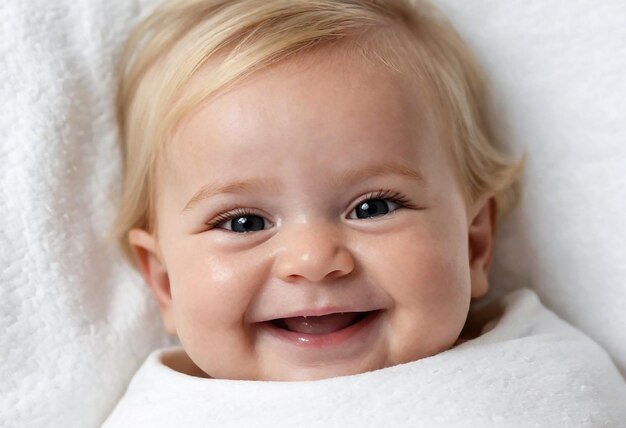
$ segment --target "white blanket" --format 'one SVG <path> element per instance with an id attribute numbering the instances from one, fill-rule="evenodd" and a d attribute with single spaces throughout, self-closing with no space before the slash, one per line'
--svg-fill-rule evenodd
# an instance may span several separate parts
<path id="1" fill-rule="evenodd" d="M 504 313 L 493 329 L 444 353 L 414 362 L 363 374 L 316 381 L 289 382 L 238 381 L 197 378 L 174 371 L 161 362 L 162 356 L 182 351 L 172 348 L 153 352 L 132 380 L 126 394 L 105 424 L 105 428 L 123 427 L 278 426 L 314 426 L 507 427 L 619 427 L 626 423 L 626 385 L 606 353 L 595 343 L 542 306 L 533 291 L 521 289 L 505 297 L 502 302 Z"/>

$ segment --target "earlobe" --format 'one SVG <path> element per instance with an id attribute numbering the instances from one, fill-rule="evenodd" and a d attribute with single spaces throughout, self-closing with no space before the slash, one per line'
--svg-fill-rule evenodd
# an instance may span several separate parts
<path id="1" fill-rule="evenodd" d="M 128 240 L 140 272 L 146 283 L 149 287 L 158 304 L 165 330 L 169 334 L 176 334 L 172 311 L 172 303 L 169 276 L 158 250 L 158 246 L 155 237 L 143 229 L 133 229 L 129 231 Z"/>
<path id="2" fill-rule="evenodd" d="M 489 285 L 488 283 L 489 269 L 492 261 L 496 214 L 497 209 L 495 197 L 491 197 L 479 206 L 478 211 L 473 218 L 469 227 L 468 237 L 469 251 L 469 264 L 471 276 L 471 284 L 472 290 L 470 295 L 474 298 L 479 297 L 487 293 Z"/>

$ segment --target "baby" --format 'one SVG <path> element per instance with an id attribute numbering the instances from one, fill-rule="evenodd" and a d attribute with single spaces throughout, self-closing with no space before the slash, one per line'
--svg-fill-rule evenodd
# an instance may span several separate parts
<path id="1" fill-rule="evenodd" d="M 276 380 L 312 380 L 361 373 L 422 359 L 443 352 L 462 340 L 471 300 L 486 294 L 496 220 L 509 206 L 522 163 L 508 160 L 494 142 L 487 127 L 483 79 L 473 57 L 454 31 L 426 3 L 415 6 L 404 0 L 179 0 L 166 2 L 140 25 L 127 44 L 118 108 L 125 155 L 124 191 L 116 233 L 157 300 L 166 332 L 177 335 L 184 351 L 168 363 L 178 372 L 219 379 Z"/>

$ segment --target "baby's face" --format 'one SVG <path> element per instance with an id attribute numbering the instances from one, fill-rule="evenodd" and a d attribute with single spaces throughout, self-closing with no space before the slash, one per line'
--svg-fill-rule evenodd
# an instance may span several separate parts
<path id="1" fill-rule="evenodd" d="M 429 119 L 431 105 L 416 87 L 409 87 L 383 69 L 363 71 L 358 62 L 345 59 L 342 66 L 285 63 L 257 74 L 200 107 L 181 124 L 167 148 L 165 160 L 159 163 L 157 193 L 158 244 L 143 232 L 130 232 L 133 245 L 155 251 L 156 257 L 148 257 L 146 278 L 158 296 L 166 326 L 178 335 L 188 356 L 204 372 L 215 378 L 273 380 L 307 380 L 359 373 L 431 356 L 452 347 L 464 324 L 471 296 L 484 293 L 486 284 L 471 286 L 475 269 L 486 271 L 488 256 L 471 255 L 472 216 L 466 208 L 447 150 Z"/>

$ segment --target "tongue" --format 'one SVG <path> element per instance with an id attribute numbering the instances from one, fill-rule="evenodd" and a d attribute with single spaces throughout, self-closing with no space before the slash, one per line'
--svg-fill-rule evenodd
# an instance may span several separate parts
<path id="1" fill-rule="evenodd" d="M 337 313 L 321 316 L 296 317 L 283 319 L 287 329 L 295 332 L 311 334 L 328 334 L 342 329 L 352 324 L 358 318 L 358 313 L 352 312 L 347 313 Z"/>

